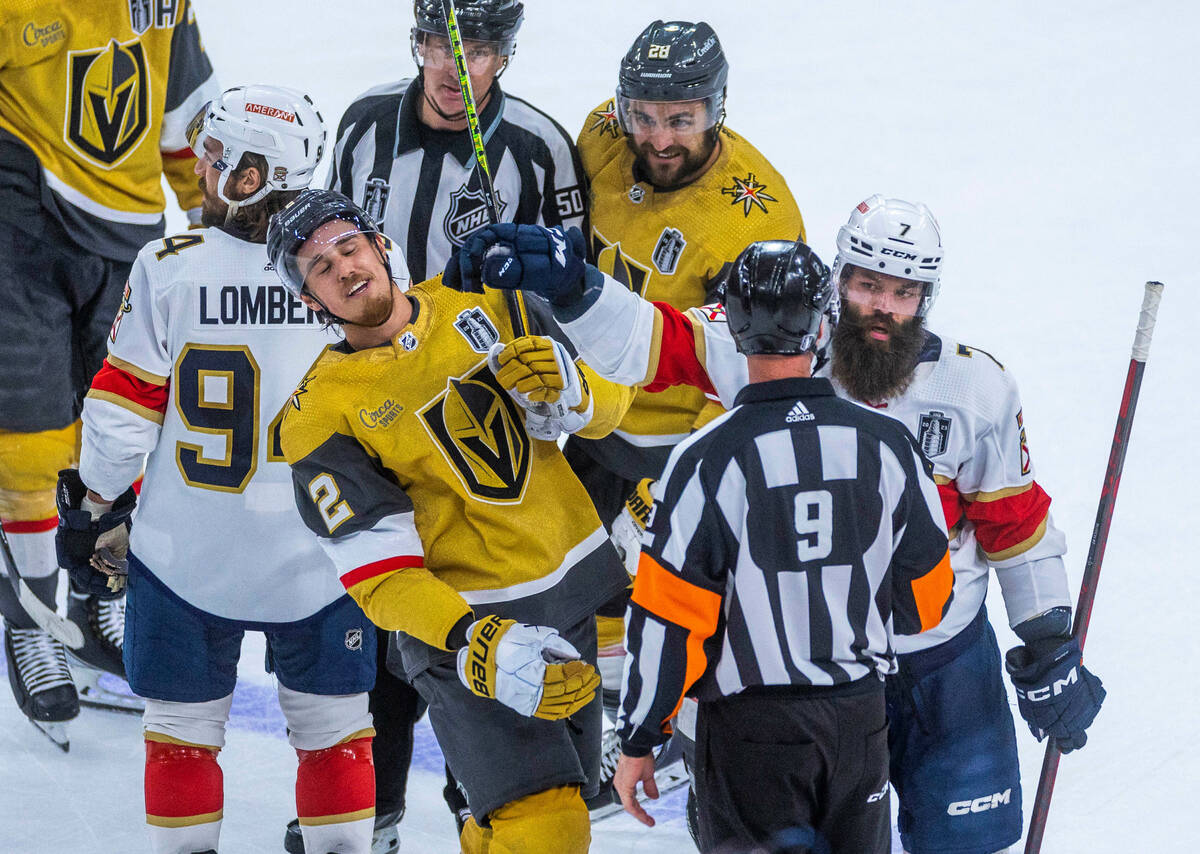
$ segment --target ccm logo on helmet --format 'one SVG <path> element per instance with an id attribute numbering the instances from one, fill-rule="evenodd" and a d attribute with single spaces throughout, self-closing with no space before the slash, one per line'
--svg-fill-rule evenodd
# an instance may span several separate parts
<path id="1" fill-rule="evenodd" d="M 253 113 L 283 120 L 291 123 L 295 123 L 295 114 L 278 108 L 256 103 L 247 103 L 245 109 L 246 113 Z"/>
<path id="2" fill-rule="evenodd" d="M 881 255 L 890 255 L 902 260 L 917 260 L 918 255 L 885 247 L 881 249 Z"/>
<path id="3" fill-rule="evenodd" d="M 968 800 L 953 802 L 948 806 L 947 813 L 952 816 L 959 816 L 971 813 L 981 813 L 1010 803 L 1011 787 L 1003 792 Z"/>
<path id="4" fill-rule="evenodd" d="M 1077 667 L 1072 667 L 1063 679 L 1055 680 L 1051 685 L 1027 691 L 1016 689 L 1016 693 L 1023 698 L 1033 702 L 1039 702 L 1047 700 L 1054 696 L 1058 696 L 1067 687 L 1078 682 Z"/>

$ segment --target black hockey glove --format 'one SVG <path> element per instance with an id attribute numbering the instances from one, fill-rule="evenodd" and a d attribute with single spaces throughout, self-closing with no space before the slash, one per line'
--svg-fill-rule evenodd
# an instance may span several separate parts
<path id="1" fill-rule="evenodd" d="M 1064 754 L 1084 746 L 1087 740 L 1086 730 L 1096 716 L 1106 695 L 1100 680 L 1082 665 L 1080 648 L 1077 639 L 1062 636 L 1035 640 L 1009 650 L 1005 658 L 1006 667 L 1018 697 L 1018 710 L 1039 742 L 1048 735 L 1055 739 L 1058 747 Z"/>
<path id="2" fill-rule="evenodd" d="M 113 504 L 111 508 L 94 519 L 90 510 L 81 508 L 88 491 L 75 468 L 60 470 L 56 498 L 59 520 L 55 540 L 59 565 L 67 571 L 76 590 L 107 599 L 115 598 L 123 593 L 127 575 L 128 534 L 131 516 L 136 503 L 136 496 L 132 488 L 126 490 Z"/>
<path id="3" fill-rule="evenodd" d="M 480 293 L 483 286 L 509 290 L 521 290 L 537 293 L 556 305 L 568 305 L 582 297 L 586 264 L 586 242 L 578 228 L 572 227 L 565 232 L 561 228 L 501 223 L 484 227 L 470 236 L 462 248 L 450 260 L 443 278 L 444 284 L 457 290 Z"/>

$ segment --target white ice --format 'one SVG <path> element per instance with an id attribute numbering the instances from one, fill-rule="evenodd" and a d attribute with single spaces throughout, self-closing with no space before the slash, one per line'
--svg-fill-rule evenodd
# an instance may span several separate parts
<path id="1" fill-rule="evenodd" d="M 1044 852 L 1182 852 L 1196 849 L 1192 794 L 1200 788 L 1200 718 L 1191 665 L 1197 661 L 1195 556 L 1198 513 L 1197 360 L 1190 338 L 1200 314 L 1193 254 L 1200 229 L 1200 106 L 1196 92 L 1200 6 L 1187 2 L 836 3 L 831 0 L 715 2 L 711 0 L 529 0 L 518 53 L 503 85 L 554 115 L 573 134 L 614 85 L 618 59 L 652 17 L 703 19 L 714 25 L 730 58 L 728 124 L 761 149 L 785 176 L 805 215 L 810 243 L 831 261 L 835 230 L 858 201 L 875 192 L 927 202 L 940 220 L 947 250 L 943 288 L 930 325 L 994 354 L 1020 379 L 1034 464 L 1072 546 L 1067 565 L 1075 588 L 1085 559 L 1145 279 L 1160 279 L 1166 287 L 1093 615 L 1085 659 L 1110 692 L 1085 749 L 1062 760 Z M 0 852 L 17 854 L 148 852 L 142 821 L 141 741 L 137 719 L 87 710 L 72 726 L 72 753 L 63 756 L 36 734 L 5 695 L 0 698 Z M 271 82 L 308 89 L 332 126 L 353 97 L 372 85 L 411 74 L 408 3 L 196 0 L 209 55 L 224 83 Z M 224 852 L 279 852 L 283 825 L 292 814 L 293 753 L 280 737 L 233 729 L 222 759 L 226 782 Z M 457 850 L 436 774 L 419 770 L 411 782 L 402 851 L 451 852 Z M 593 851 L 690 852 L 676 804 L 660 827 L 648 831 L 622 816 L 596 828 Z M 1026 805 L 1035 788 L 1043 750 L 1018 720 Z M 248 643 L 242 670 L 248 687 L 263 686 L 261 647 Z M 992 596 L 990 613 L 1003 623 L 1000 597 Z M 998 627 L 1002 647 L 1015 642 L 1010 631 Z"/>

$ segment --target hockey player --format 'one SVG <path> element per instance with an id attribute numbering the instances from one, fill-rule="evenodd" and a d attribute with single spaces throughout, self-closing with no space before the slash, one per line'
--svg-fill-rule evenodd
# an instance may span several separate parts
<path id="1" fill-rule="evenodd" d="M 376 625 L 398 633 L 399 654 L 406 675 L 428 704 L 430 719 L 450 769 L 467 793 L 471 813 L 460 838 L 465 852 L 586 852 L 591 832 L 580 789 L 594 787 L 599 771 L 600 706 L 596 702 L 594 609 L 625 587 L 625 572 L 583 490 L 554 442 L 531 437 L 522 412 L 500 386 L 487 361 L 493 346 L 513 336 L 506 314 L 492 310 L 486 301 L 442 287 L 437 280 L 400 290 L 381 250 L 385 242 L 363 210 L 334 191 L 308 191 L 272 222 L 268 245 L 273 262 L 290 291 L 346 334 L 344 343 L 328 348 L 297 388 L 282 423 L 282 448 L 291 466 L 300 513 L 337 565 L 343 583 Z M 611 386 L 565 359 L 573 379 L 569 414 L 611 421 L 602 391 Z M 582 253 L 582 234 L 573 229 L 574 246 Z"/>
<path id="2" fill-rule="evenodd" d="M 833 275 L 841 293 L 841 318 L 833 334 L 831 365 L 823 369 L 840 395 L 899 419 L 908 427 L 933 465 L 949 532 L 956 593 L 950 610 L 938 628 L 914 638 L 898 638 L 899 672 L 887 682 L 893 783 L 900 797 L 899 822 L 904 848 L 913 854 L 949 851 L 983 854 L 1003 850 L 1021 837 L 1020 782 L 1014 728 L 1002 680 L 997 642 L 984 608 L 990 566 L 996 570 L 1011 626 L 1023 643 L 1005 656 L 1020 712 L 1038 739 L 1050 734 L 1065 753 L 1080 747 L 1105 695 L 1099 680 L 1082 665 L 1079 644 L 1070 637 L 1071 605 L 1064 565 L 1065 539 L 1049 517 L 1049 497 L 1035 480 L 1017 387 L 1010 373 L 988 353 L 929 331 L 924 322 L 937 294 L 943 258 L 940 231 L 927 207 L 876 195 L 859 204 L 839 232 Z M 583 277 L 565 273 L 569 262 L 525 283 L 550 298 L 557 319 L 590 365 L 611 379 L 654 389 L 687 382 L 731 404 L 748 378 L 745 358 L 737 353 L 721 304 L 679 312 L 668 305 L 646 303 L 589 265 Z M 484 280 L 495 287 L 522 286 L 523 265 L 482 256 L 498 238 L 486 230 L 475 236 L 460 259 L 468 281 Z M 987 811 L 968 810 L 969 801 L 994 794 Z M 497 358 L 503 365 L 517 355 L 516 349 Z"/>
<path id="3" fill-rule="evenodd" d="M 830 380 L 810 378 L 820 328 L 838 297 L 827 268 L 803 242 L 771 241 L 751 244 L 736 260 L 726 285 L 725 303 L 737 351 L 746 355 L 750 379 L 729 412 L 676 446 L 662 476 L 634 587 L 627 636 L 631 659 L 623 687 L 620 733 L 623 752 L 614 785 L 631 815 L 653 824 L 634 796 L 637 783 L 654 788 L 653 746 L 669 738 L 669 725 L 686 693 L 699 698 L 696 781 L 701 851 L 765 844 L 770 851 L 825 850 L 857 854 L 891 851 L 884 676 L 897 671 L 892 634 L 933 630 L 949 605 L 953 580 L 941 507 L 929 465 L 903 424 L 836 397 Z"/>
<path id="4" fill-rule="evenodd" d="M 279 419 L 299 374 L 330 338 L 314 315 L 280 287 L 264 251 L 267 221 L 311 181 L 326 142 L 321 117 L 306 94 L 267 85 L 232 88 L 201 108 L 187 128 L 203 193 L 203 222 L 210 227 L 151 242 L 138 255 L 110 336 L 109 353 L 84 402 L 81 468 L 63 470 L 59 484 L 60 557 L 78 583 L 100 592 L 121 588 L 127 553 L 128 619 L 124 652 L 130 686 L 144 698 L 146 814 L 156 854 L 187 854 L 217 850 L 222 816 L 222 778 L 217 756 L 224 743 L 243 632 L 263 630 L 290 741 L 297 753 L 296 804 L 309 850 L 367 853 L 372 847 L 374 785 L 367 691 L 375 676 L 375 636 L 360 608 L 342 589 L 333 566 L 308 534 L 289 500 L 290 475 L 279 446 Z M 131 536 L 126 536 L 132 484 L 147 453 L 146 475 Z"/>
<path id="5" fill-rule="evenodd" d="M 638 295 L 683 309 L 707 302 L 727 265 L 752 240 L 804 237 L 801 213 L 783 178 L 750 143 L 724 125 L 728 63 L 716 34 L 707 23 L 655 21 L 643 30 L 621 61 L 615 94 L 589 113 L 576 140 L 590 187 L 590 253 L 599 268 Z M 722 410 L 694 389 L 679 387 L 654 395 L 639 394 L 616 431 L 601 440 L 569 439 L 565 451 L 607 526 L 611 525 L 639 480 L 658 475 L 673 445 Z M 624 659 L 622 634 L 625 597 L 610 605 L 599 622 L 601 659 L 607 709 L 614 716 Z M 607 754 L 609 769 L 619 753 L 616 739 L 609 736 Z"/>
<path id="6" fill-rule="evenodd" d="M 328 186 L 357 201 L 404 252 L 413 281 L 422 281 L 441 271 L 453 250 L 488 219 L 468 131 L 463 101 L 440 0 L 415 0 L 411 45 L 417 76 L 374 87 L 354 100 L 340 122 Z M 486 151 L 503 221 L 586 228 L 580 164 L 571 138 L 554 120 L 528 102 L 503 91 L 498 79 L 513 57 L 525 6 L 516 0 L 458 0 L 456 13 L 481 126 L 487 130 Z M 384 666 L 388 635 L 380 630 L 380 669 L 370 700 L 377 733 L 374 743 L 379 827 L 395 825 L 403 815 L 414 724 L 424 709 L 414 689 Z M 465 802 L 452 782 L 445 791 L 454 812 L 465 810 Z M 302 854 L 294 823 L 285 844 L 289 851 Z M 494 308 L 503 309 L 502 296 L 493 292 Z"/>
<path id="7" fill-rule="evenodd" d="M 219 92 L 201 44 L 191 2 L 149 4 L 114 0 L 49 0 L 35 3 L 6 3 L 0 13 L 0 283 L 7 305 L 0 317 L 0 362 L 6 366 L 0 384 L 0 521 L 28 591 L 25 602 L 32 610 L 54 609 L 58 579 L 53 540 L 56 521 L 54 494 L 57 471 L 77 461 L 80 405 L 84 392 L 103 359 L 105 340 L 133 259 L 146 241 L 163 235 L 164 174 L 183 208 L 198 216 L 200 197 L 192 171 L 196 161 L 184 138 L 185 125 L 199 106 Z M 0 579 L 0 612 L 4 617 L 4 645 L 10 683 L 20 709 L 66 747 L 66 722 L 78 714 L 79 698 L 60 642 L 45 634 L 17 598 L 7 579 Z M 106 602 L 72 592 L 67 613 L 83 632 L 83 645 L 71 651 L 82 661 L 121 674 L 122 598 Z M 88 670 L 78 669 L 82 686 Z"/>

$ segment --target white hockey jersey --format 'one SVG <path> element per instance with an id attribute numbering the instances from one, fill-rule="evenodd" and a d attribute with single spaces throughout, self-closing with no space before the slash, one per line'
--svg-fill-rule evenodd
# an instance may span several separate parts
<path id="1" fill-rule="evenodd" d="M 955 574 L 954 597 L 947 615 L 935 629 L 916 636 L 896 636 L 896 648 L 901 654 L 931 647 L 956 635 L 978 614 L 987 593 L 989 564 L 997 569 L 1011 626 L 1070 601 L 1062 559 L 1066 539 L 1049 518 L 1050 499 L 1035 481 L 1017 387 L 1010 373 L 988 353 L 930 333 L 912 381 L 903 395 L 871 407 L 904 423 L 932 462 L 950 537 L 951 563 Z M 604 377 L 651 391 L 679 384 L 696 385 L 728 408 L 748 381 L 747 360 L 737 350 L 720 304 L 680 312 L 662 303 L 648 303 L 614 281 L 606 280 L 601 296 L 579 319 L 561 325 L 588 364 Z M 839 395 L 852 399 L 835 383 Z"/>
<path id="2" fill-rule="evenodd" d="M 80 473 L 85 484 L 110 499 L 136 480 L 147 452 L 145 477 L 131 535 L 131 553 L 183 600 L 204 611 L 227 619 L 281 624 L 306 618 L 345 594 L 334 568 L 296 511 L 290 469 L 283 458 L 278 431 L 283 409 L 305 372 L 326 345 L 337 341 L 305 306 L 282 287 L 262 244 L 245 242 L 212 227 L 151 242 L 139 253 L 110 333 L 109 355 L 85 399 Z M 393 258 L 393 269 L 406 279 L 405 268 Z"/>

